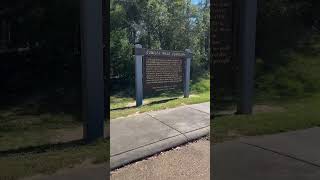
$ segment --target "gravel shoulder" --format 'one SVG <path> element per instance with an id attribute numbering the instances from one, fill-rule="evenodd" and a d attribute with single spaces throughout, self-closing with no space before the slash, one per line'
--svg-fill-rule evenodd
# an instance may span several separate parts
<path id="1" fill-rule="evenodd" d="M 206 139 L 202 139 L 197 141 L 196 141 L 169 151 L 164 152 L 146 159 L 124 167 L 111 172 L 111 180 L 143 179 L 148 180 L 148 179 L 171 180 L 210 180 L 210 141 Z"/>

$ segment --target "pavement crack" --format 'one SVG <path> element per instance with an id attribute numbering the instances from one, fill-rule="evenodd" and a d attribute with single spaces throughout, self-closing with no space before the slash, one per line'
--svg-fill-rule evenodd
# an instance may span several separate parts
<path id="1" fill-rule="evenodd" d="M 167 126 L 172 129 L 173 129 L 183 135 L 186 139 L 187 140 L 189 140 L 187 136 L 182 132 L 175 128 L 163 122 L 157 118 L 153 116 L 148 113 L 146 113 L 147 115 L 154 119 Z"/>
<path id="2" fill-rule="evenodd" d="M 267 148 L 257 145 L 240 141 L 240 143 L 248 145 L 254 147 L 267 151 L 274 153 L 281 156 L 296 160 L 300 162 L 302 162 L 310 165 L 313 166 L 320 168 L 320 165 L 319 165 L 315 163 L 310 162 L 306 160 L 298 158 L 294 156 L 290 155 L 277 151 Z"/>

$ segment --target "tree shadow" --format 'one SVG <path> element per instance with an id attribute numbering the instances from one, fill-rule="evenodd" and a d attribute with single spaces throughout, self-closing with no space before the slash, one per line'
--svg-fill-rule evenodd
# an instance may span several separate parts
<path id="1" fill-rule="evenodd" d="M 236 102 L 238 102 L 234 99 L 221 99 L 217 100 L 213 108 L 213 117 L 219 117 L 232 116 L 236 115 Z"/>
<path id="2" fill-rule="evenodd" d="M 213 116 L 214 118 L 219 117 L 227 117 L 230 116 L 228 117 L 236 115 L 236 113 L 231 113 L 229 114 L 214 114 Z"/>
<path id="3" fill-rule="evenodd" d="M 70 148 L 77 148 L 85 146 L 87 146 L 94 143 L 89 143 L 83 139 L 78 139 L 80 140 L 74 140 L 66 142 L 43 144 L 44 145 L 34 146 L 22 147 L 17 149 L 13 149 L 5 150 L 0 151 L 0 157 L 5 157 L 20 154 L 35 154 L 44 153 L 52 151 L 56 151 L 63 150 Z M 105 138 L 102 140 L 107 140 L 110 138 Z"/>
<path id="4" fill-rule="evenodd" d="M 44 153 L 49 151 L 50 150 L 61 150 L 72 147 L 76 147 L 83 146 L 86 144 L 84 140 L 73 140 L 75 141 L 71 141 L 62 143 L 50 144 L 46 144 L 38 146 L 34 146 L 24 147 L 16 149 L 12 149 L 8 150 L 0 151 L 0 156 L 8 156 L 16 154 L 31 154 Z"/>
<path id="5" fill-rule="evenodd" d="M 180 98 L 176 97 L 173 97 L 175 98 L 171 98 L 155 101 L 154 101 L 150 103 L 144 105 L 142 105 L 146 107 L 158 104 L 166 103 Z M 124 110 L 137 108 L 137 106 L 131 106 L 129 107 L 123 107 L 110 109 L 110 111 Z"/>

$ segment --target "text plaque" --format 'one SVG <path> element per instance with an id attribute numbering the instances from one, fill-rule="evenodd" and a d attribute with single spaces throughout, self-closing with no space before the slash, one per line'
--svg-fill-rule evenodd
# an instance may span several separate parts
<path id="1" fill-rule="evenodd" d="M 144 95 L 150 95 L 157 92 L 173 90 L 183 90 L 184 86 L 185 62 L 185 53 L 183 52 L 166 51 L 160 50 L 147 50 L 143 60 L 143 86 Z"/>

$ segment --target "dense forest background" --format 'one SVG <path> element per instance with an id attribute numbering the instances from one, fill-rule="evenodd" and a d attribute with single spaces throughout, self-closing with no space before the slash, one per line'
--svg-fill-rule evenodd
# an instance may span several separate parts
<path id="1" fill-rule="evenodd" d="M 292 0 L 258 0 L 259 4 L 257 24 L 256 53 L 257 58 L 256 65 L 256 93 L 262 95 L 282 97 L 297 97 L 316 92 L 320 90 L 320 45 L 319 32 L 320 2 L 313 0 L 306 0 L 302 1 Z"/>
<path id="2" fill-rule="evenodd" d="M 57 0 L 47 1 L 35 0 L 23 1 L 13 0 L 9 1 L 5 0 L 0 2 L 0 79 L 1 107 L 29 102 L 31 98 L 39 107 L 56 111 L 60 110 L 74 112 L 79 110 L 80 91 L 81 84 L 79 36 L 79 1 L 73 0 Z M 148 48 L 157 48 L 175 50 L 183 50 L 190 48 L 194 54 L 194 58 L 192 66 L 192 80 L 209 73 L 209 49 L 209 1 L 203 1 L 197 5 L 192 4 L 190 0 L 141 0 L 131 1 L 111 0 L 110 13 L 110 74 L 114 90 L 133 87 L 134 70 L 133 65 L 133 50 L 134 44 L 139 43 Z M 293 96 L 319 90 L 320 86 L 317 65 L 315 57 L 319 52 L 320 40 L 317 36 L 319 29 L 320 2 L 315 0 L 259 0 L 259 10 L 257 24 L 257 55 L 256 84 L 257 91 L 282 96 Z"/>
<path id="3" fill-rule="evenodd" d="M 11 0 L 5 0 L 0 2 L 0 57 L 1 61 L 0 70 L 0 82 L 1 86 L 0 91 L 1 95 L 0 106 L 3 110 L 17 106 L 24 106 L 31 110 L 25 114 L 40 113 L 44 111 L 75 113 L 79 111 L 80 92 L 81 84 L 79 37 L 79 1 L 73 0 L 64 1 L 60 0 L 49 1 L 31 0 L 27 1 Z"/>
<path id="4" fill-rule="evenodd" d="M 192 65 L 192 77 L 196 78 L 209 72 L 209 36 L 210 16 L 209 1 L 204 1 L 197 5 L 192 4 L 190 0 L 177 0 L 173 1 L 165 0 L 138 0 L 130 3 L 122 1 L 111 0 L 111 24 L 111 39 L 110 43 L 111 47 L 110 51 L 111 61 L 111 78 L 127 81 L 132 84 L 134 75 L 134 64 L 132 50 L 135 44 L 140 43 L 144 48 L 155 49 L 161 49 L 183 51 L 190 48 L 194 54 Z"/>

